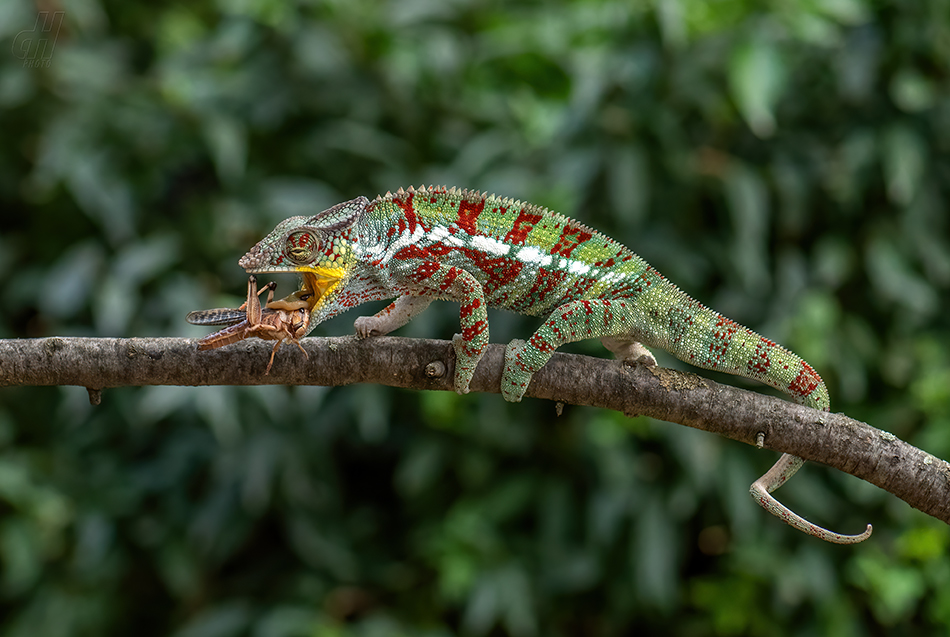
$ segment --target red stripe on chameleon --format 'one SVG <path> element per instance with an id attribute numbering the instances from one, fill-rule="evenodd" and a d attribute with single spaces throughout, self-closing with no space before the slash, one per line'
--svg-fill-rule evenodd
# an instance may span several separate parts
<path id="1" fill-rule="evenodd" d="M 432 261 L 424 261 L 419 264 L 413 273 L 416 278 L 421 281 L 426 280 L 435 275 L 439 269 L 439 264 Z"/>
<path id="2" fill-rule="evenodd" d="M 527 235 L 542 218 L 541 214 L 528 213 L 523 207 L 510 230 L 506 235 L 503 242 L 510 245 L 523 245 L 526 239 Z"/>
<path id="3" fill-rule="evenodd" d="M 714 340 L 710 342 L 709 351 L 709 360 L 717 367 L 725 354 L 729 344 L 740 327 L 736 322 L 723 316 L 719 315 L 715 328 L 712 335 Z"/>
<path id="4" fill-rule="evenodd" d="M 598 280 L 591 278 L 583 278 L 575 281 L 567 290 L 565 296 L 573 298 L 580 297 L 596 284 Z"/>
<path id="5" fill-rule="evenodd" d="M 581 228 L 569 225 L 565 225 L 557 242 L 551 249 L 550 254 L 566 257 L 570 257 L 571 253 L 577 248 L 579 244 L 590 240 L 593 236 L 591 233 Z"/>
<path id="6" fill-rule="evenodd" d="M 394 201 L 400 208 L 403 211 L 407 228 L 410 233 L 414 233 L 419 222 L 413 204 L 415 193 L 411 192 L 407 192 L 403 198 L 395 197 Z"/>
<path id="7" fill-rule="evenodd" d="M 629 260 L 629 257 L 625 257 L 622 251 L 618 251 L 614 256 L 607 259 L 603 261 L 598 261 L 594 263 L 595 266 L 605 268 L 611 267 L 616 264 L 616 259 L 621 259 L 621 262 Z"/>
<path id="8" fill-rule="evenodd" d="M 798 375 L 788 388 L 789 392 L 797 396 L 806 397 L 810 395 L 822 382 L 820 377 L 810 365 L 803 361 Z"/>
<path id="9" fill-rule="evenodd" d="M 551 292 L 558 288 L 561 283 L 568 277 L 567 273 L 556 270 L 549 270 L 539 267 L 536 279 L 530 290 L 528 296 L 532 298 L 536 298 L 538 302 L 543 302 Z"/>
<path id="10" fill-rule="evenodd" d="M 490 293 L 499 287 L 507 284 L 517 278 L 524 266 L 519 260 L 503 257 L 490 257 L 482 252 L 468 248 L 460 248 L 475 265 L 480 270 L 488 276 L 484 288 L 486 293 Z"/>
<path id="11" fill-rule="evenodd" d="M 431 249 L 423 249 L 415 245 L 409 245 L 394 253 L 393 258 L 399 261 L 406 261 L 414 259 L 430 259 L 432 255 Z"/>
<path id="12" fill-rule="evenodd" d="M 451 246 L 443 243 L 437 243 L 423 249 L 416 245 L 409 245 L 396 252 L 392 257 L 398 261 L 407 261 L 415 259 L 430 261 L 436 258 L 443 257 L 453 251 L 460 251 L 480 270 L 488 276 L 484 286 L 485 294 L 490 294 L 500 287 L 514 281 L 520 274 L 524 267 L 523 263 L 515 259 L 500 257 L 491 257 L 480 251 L 472 248 Z"/>
<path id="13" fill-rule="evenodd" d="M 461 271 L 457 268 L 453 267 L 448 270 L 448 271 L 439 286 L 440 291 L 444 293 L 448 290 L 457 279 Z"/>
<path id="14" fill-rule="evenodd" d="M 529 345 L 544 353 L 553 352 L 555 348 L 554 344 L 547 342 L 543 337 L 539 337 L 537 333 L 529 340 Z M 560 332 L 556 330 L 558 337 L 563 338 Z"/>
<path id="15" fill-rule="evenodd" d="M 614 315 L 611 302 L 605 299 L 603 306 L 603 312 L 602 316 L 604 324 L 608 326 L 614 321 Z"/>
<path id="16" fill-rule="evenodd" d="M 470 343 L 479 335 L 486 331 L 488 324 L 486 321 L 478 321 L 470 326 L 462 327 L 461 330 L 463 338 L 466 343 Z M 472 352 L 477 351 L 478 348 L 472 348 Z"/>
<path id="17" fill-rule="evenodd" d="M 430 245 L 426 249 L 426 253 L 434 257 L 443 257 L 447 255 L 458 248 L 444 243 L 435 243 Z"/>
<path id="18" fill-rule="evenodd" d="M 480 299 L 474 299 L 471 303 L 465 304 L 461 304 L 460 309 L 460 317 L 464 319 L 472 315 L 482 304 Z M 477 321 L 481 323 L 485 321 Z"/>
<path id="19" fill-rule="evenodd" d="M 477 219 L 484 209 L 485 199 L 480 199 L 474 202 L 466 200 L 461 201 L 459 207 L 457 223 L 458 227 L 473 236 L 479 234 L 477 228 Z"/>
<path id="20" fill-rule="evenodd" d="M 747 370 L 750 374 L 762 375 L 766 374 L 771 365 L 770 354 L 774 347 L 772 343 L 766 339 L 761 338 L 756 350 L 752 358 L 748 363 Z"/>

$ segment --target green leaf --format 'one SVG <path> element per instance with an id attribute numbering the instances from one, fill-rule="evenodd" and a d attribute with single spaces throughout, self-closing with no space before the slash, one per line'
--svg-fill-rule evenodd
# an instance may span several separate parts
<path id="1" fill-rule="evenodd" d="M 728 69 L 731 92 L 739 110 L 754 134 L 761 138 L 769 138 L 774 134 L 777 128 L 775 109 L 786 87 L 787 72 L 784 57 L 777 45 L 763 38 L 753 38 L 737 47 L 732 56 Z"/>

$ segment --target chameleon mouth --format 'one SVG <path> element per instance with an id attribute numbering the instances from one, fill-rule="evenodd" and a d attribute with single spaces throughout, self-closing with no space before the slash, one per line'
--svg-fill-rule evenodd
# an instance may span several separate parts
<path id="1" fill-rule="evenodd" d="M 342 277 L 342 270 L 335 270 L 320 268 L 315 268 L 312 270 L 305 270 L 301 271 L 303 278 L 303 288 L 296 294 L 301 298 L 305 298 L 308 305 L 308 309 L 312 312 L 325 296 L 326 296 L 338 285 Z"/>
<path id="2" fill-rule="evenodd" d="M 340 282 L 344 273 L 344 268 L 307 267 L 295 270 L 302 275 L 303 281 L 302 287 L 280 301 L 271 302 L 268 306 L 273 309 L 297 309 L 301 307 L 300 302 L 305 303 L 308 310 L 311 314 L 322 301 Z M 261 270 L 250 270 L 249 273 L 260 274 L 271 272 L 286 272 L 294 270 L 282 269 L 276 269 L 272 270 L 265 269 Z"/>

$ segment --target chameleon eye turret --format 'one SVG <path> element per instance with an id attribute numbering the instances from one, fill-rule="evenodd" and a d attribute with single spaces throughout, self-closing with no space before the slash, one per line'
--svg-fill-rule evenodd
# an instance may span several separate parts
<path id="1" fill-rule="evenodd" d="M 298 230 L 289 233 L 285 242 L 284 252 L 287 258 L 294 263 L 300 265 L 305 265 L 313 261 L 320 246 L 320 241 L 318 236 L 313 232 L 309 230 Z"/>

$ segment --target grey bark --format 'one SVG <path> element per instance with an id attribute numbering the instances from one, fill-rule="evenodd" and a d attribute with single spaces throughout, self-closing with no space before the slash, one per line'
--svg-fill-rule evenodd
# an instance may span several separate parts
<path id="1" fill-rule="evenodd" d="M 827 465 L 877 485 L 925 513 L 950 524 L 950 465 L 884 431 L 842 415 L 827 413 L 759 393 L 723 385 L 691 373 L 641 365 L 626 366 L 612 360 L 558 353 L 535 375 L 526 395 L 558 402 L 616 410 L 628 416 L 643 415 L 711 432 L 755 446 L 759 438 L 764 447 Z M 362 340 L 352 336 L 303 339 L 309 360 L 295 347 L 283 346 L 269 375 L 263 374 L 273 344 L 253 338 L 218 350 L 197 351 L 195 340 L 179 338 L 58 338 L 0 340 L 0 385 L 79 385 L 89 389 L 92 403 L 101 399 L 101 390 L 121 386 L 162 385 L 251 385 L 274 384 L 338 386 L 359 383 L 373 383 L 419 390 L 452 390 L 454 355 L 450 341 L 385 337 Z M 471 391 L 499 393 L 505 346 L 490 345 L 471 383 Z"/>

